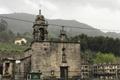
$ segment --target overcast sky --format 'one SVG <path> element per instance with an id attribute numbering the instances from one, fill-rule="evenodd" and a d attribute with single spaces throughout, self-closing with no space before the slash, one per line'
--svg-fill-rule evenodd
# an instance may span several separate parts
<path id="1" fill-rule="evenodd" d="M 55 18 L 63 19 L 76 20 L 80 22 L 86 23 L 96 28 L 101 29 L 106 29 L 110 31 L 114 31 L 120 32 L 120 0 L 0 0 L 0 14 L 4 14 L 17 12 L 21 12 L 33 14 L 38 14 L 38 11 L 41 7 L 42 11 L 42 14 L 44 14 L 46 18 L 51 19 L 57 19 Z"/>

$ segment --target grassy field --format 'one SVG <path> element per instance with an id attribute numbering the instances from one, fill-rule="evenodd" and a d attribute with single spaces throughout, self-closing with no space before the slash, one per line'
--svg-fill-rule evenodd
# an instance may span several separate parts
<path id="1" fill-rule="evenodd" d="M 18 52 L 22 52 L 28 48 L 27 46 L 22 46 L 16 45 L 12 43 L 0 43 L 0 51 L 5 51 L 12 52 L 13 51 Z"/>

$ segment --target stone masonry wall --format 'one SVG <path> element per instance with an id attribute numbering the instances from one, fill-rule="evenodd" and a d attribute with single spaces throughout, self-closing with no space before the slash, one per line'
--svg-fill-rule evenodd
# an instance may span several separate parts
<path id="1" fill-rule="evenodd" d="M 65 51 L 67 58 L 67 62 L 69 67 L 68 71 L 69 69 L 69 76 L 79 76 L 80 74 L 80 65 L 81 67 L 80 61 L 81 63 L 80 58 L 80 44 L 78 43 L 62 43 L 58 42 L 60 43 L 54 42 L 36 42 L 34 43 L 33 43 L 31 47 L 33 49 L 31 50 L 30 50 L 28 54 L 32 55 L 31 60 L 32 61 L 31 64 L 32 62 L 31 69 L 34 73 L 35 72 L 41 71 L 42 72 L 44 76 L 50 76 L 50 71 L 53 70 L 55 71 L 55 76 L 58 76 L 59 78 L 60 74 L 60 68 L 62 60 L 62 50 L 63 46 L 65 47 Z"/>

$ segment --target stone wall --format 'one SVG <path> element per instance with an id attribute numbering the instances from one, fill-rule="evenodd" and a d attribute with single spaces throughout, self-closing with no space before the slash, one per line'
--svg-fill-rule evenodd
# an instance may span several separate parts
<path id="1" fill-rule="evenodd" d="M 44 77 L 45 76 L 51 76 L 51 71 L 54 70 L 55 72 L 55 76 L 60 77 L 60 67 L 62 63 L 62 49 L 64 46 L 65 50 L 65 51 L 67 62 L 69 73 L 68 72 L 69 77 L 76 76 L 80 76 L 80 68 L 81 64 L 79 63 L 81 63 L 80 56 L 80 45 L 79 43 L 75 43 L 63 42 L 65 43 L 59 42 L 34 42 L 33 44 L 32 42 L 31 48 L 26 51 L 21 53 L 15 52 L 0 52 L 0 56 L 1 60 L 3 58 L 12 58 L 14 60 L 19 60 L 20 58 L 21 62 L 20 64 L 15 64 L 16 69 L 15 67 L 14 71 L 16 72 L 25 73 L 21 76 L 26 77 L 27 77 L 27 73 L 31 71 L 33 72 L 37 72 L 41 71 Z M 32 57 L 29 57 L 30 56 Z"/>
<path id="2" fill-rule="evenodd" d="M 67 43 L 63 42 L 65 43 L 57 42 L 36 42 L 31 45 L 31 50 L 27 51 L 25 55 L 28 56 L 28 55 L 32 55 L 31 58 L 31 69 L 33 72 L 37 72 L 40 71 L 44 74 L 42 75 L 49 76 L 50 76 L 50 71 L 53 70 L 55 71 L 55 76 L 58 76 L 59 78 L 60 74 L 60 68 L 62 60 L 62 49 L 64 45 L 66 55 L 67 57 L 67 63 L 69 67 L 69 76 L 79 76 L 80 74 L 80 64 L 81 66 L 80 61 L 81 63 L 80 58 L 80 44 L 78 43 L 71 43 L 65 42 Z"/>
<path id="3" fill-rule="evenodd" d="M 3 58 L 8 58 L 19 59 L 23 57 L 24 57 L 24 52 L 20 52 L 10 51 L 12 52 L 4 51 L 0 51 L 0 56 L 1 60 Z"/>

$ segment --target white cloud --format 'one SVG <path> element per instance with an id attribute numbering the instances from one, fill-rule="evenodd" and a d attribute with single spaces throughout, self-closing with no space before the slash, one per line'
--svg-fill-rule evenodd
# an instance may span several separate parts
<path id="1" fill-rule="evenodd" d="M 9 10 L 10 9 L 4 8 L 1 7 L 0 10 L 0 14 L 7 14 L 13 12 Z"/>
<path id="2" fill-rule="evenodd" d="M 79 6 L 79 5 L 83 6 L 90 5 L 96 8 L 107 8 L 111 10 L 119 10 L 120 8 L 120 0 L 56 0 L 58 1 L 54 0 L 50 0 L 60 6 L 62 5 L 62 6 L 66 7 L 75 6 Z"/>
<path id="3" fill-rule="evenodd" d="M 0 14 L 8 13 L 13 12 L 22 12 L 34 14 L 38 14 L 38 10 L 41 9 L 42 9 L 42 14 L 44 14 L 46 18 L 54 19 L 58 18 L 65 19 L 74 19 L 84 23 L 86 23 L 100 29 L 119 29 L 120 31 L 119 25 L 120 27 L 120 22 L 119 24 L 120 18 L 120 0 L 14 0 L 10 1 L 4 0 L 0 0 Z"/>
<path id="4" fill-rule="evenodd" d="M 60 11 L 56 13 L 57 15 L 51 18 L 56 18 L 69 19 L 71 20 L 72 19 L 76 20 L 80 22 L 88 24 L 96 28 L 106 31 L 113 31 L 120 32 L 120 26 L 119 28 L 120 24 L 120 21 L 119 23 L 120 19 L 120 11 L 116 10 L 113 11 L 107 8 L 96 8 L 90 5 L 85 5 L 87 6 L 83 6 L 73 7 L 69 9 L 69 8 L 64 9 L 60 9 Z"/>
<path id="5" fill-rule="evenodd" d="M 39 0 L 25 0 L 26 3 L 32 6 L 37 9 L 41 8 L 45 8 L 49 10 L 54 11 L 58 10 L 57 6 L 46 0 L 47 1 Z"/>
<path id="6" fill-rule="evenodd" d="M 31 6 L 36 9 L 39 9 L 39 6 L 35 3 L 30 0 L 25 0 L 25 3 L 29 5 L 30 6 Z"/>
<path id="7" fill-rule="evenodd" d="M 89 6 L 84 7 L 80 6 L 82 7 L 77 7 L 75 11 L 76 11 L 76 16 L 74 16 L 74 19 L 77 19 L 78 21 L 86 23 L 93 26 L 93 27 L 104 30 L 104 29 L 108 31 L 118 31 L 118 29 L 120 33 L 120 26 L 119 28 L 120 24 L 120 21 L 119 23 L 120 19 L 120 11 L 112 11 L 107 8 L 103 8 L 102 10 L 102 8 L 98 9 L 95 8 L 89 5 Z"/>
<path id="8" fill-rule="evenodd" d="M 53 13 L 60 12 L 57 10 L 59 10 L 57 6 L 47 0 L 43 1 L 44 0 L 25 0 L 26 5 L 30 7 L 33 7 L 31 8 L 35 10 L 34 13 L 34 14 L 38 14 L 38 10 L 41 9 L 42 10 L 42 14 L 43 14 L 48 18 L 52 18 L 53 16 L 52 17 Z M 27 9 L 26 11 L 28 11 Z M 57 15 L 58 15 L 58 14 L 57 13 Z"/>
<path id="9" fill-rule="evenodd" d="M 43 2 L 41 2 L 41 4 L 42 6 L 48 8 L 46 9 L 54 11 L 58 10 L 57 6 L 51 3 L 52 2 L 45 1 Z"/>

